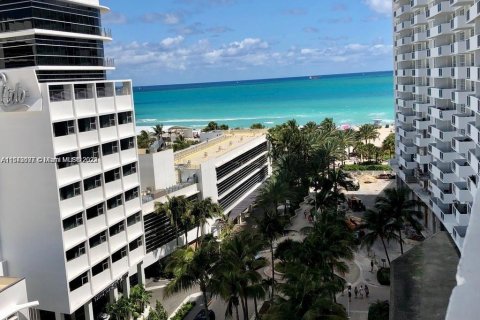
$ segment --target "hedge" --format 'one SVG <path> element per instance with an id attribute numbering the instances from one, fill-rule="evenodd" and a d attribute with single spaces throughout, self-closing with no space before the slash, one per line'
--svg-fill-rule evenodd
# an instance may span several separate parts
<path id="1" fill-rule="evenodd" d="M 376 302 L 370 305 L 368 313 L 368 320 L 388 320 L 389 318 L 389 303 L 387 300 L 383 301 L 377 300 Z"/>
<path id="2" fill-rule="evenodd" d="M 392 170 L 390 166 L 389 165 L 377 164 L 370 164 L 366 165 L 358 164 L 346 164 L 341 168 L 345 171 L 390 171 Z"/>
<path id="3" fill-rule="evenodd" d="M 378 282 L 382 285 L 390 285 L 390 268 L 380 268 L 377 273 L 377 278 Z"/>
<path id="4" fill-rule="evenodd" d="M 173 320 L 183 320 L 194 307 L 196 304 L 194 301 L 192 302 L 188 302 L 182 305 L 176 314 L 170 319 Z"/>

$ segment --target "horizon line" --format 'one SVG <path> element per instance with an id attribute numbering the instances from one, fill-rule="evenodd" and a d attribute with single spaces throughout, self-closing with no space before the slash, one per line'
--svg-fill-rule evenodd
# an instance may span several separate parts
<path id="1" fill-rule="evenodd" d="M 247 82 L 260 81 L 280 80 L 285 79 L 295 79 L 313 77 L 323 77 L 342 76 L 351 75 L 366 74 L 388 72 L 393 72 L 393 70 L 382 70 L 380 71 L 373 71 L 359 72 L 347 73 L 325 74 L 317 74 L 309 75 L 295 76 L 272 78 L 268 78 L 246 79 L 235 80 L 215 81 L 202 82 L 184 83 L 167 84 L 151 85 L 147 85 L 133 86 L 134 90 L 136 88 L 161 87 L 177 86 L 200 85 L 218 84 L 227 83 Z"/>

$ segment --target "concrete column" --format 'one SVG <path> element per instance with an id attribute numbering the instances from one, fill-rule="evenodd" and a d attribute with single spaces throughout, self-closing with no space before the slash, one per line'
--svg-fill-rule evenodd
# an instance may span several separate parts
<path id="1" fill-rule="evenodd" d="M 125 297 L 129 297 L 130 293 L 130 280 L 128 275 L 124 281 L 123 286 L 123 294 Z"/>
<path id="2" fill-rule="evenodd" d="M 110 289 L 109 296 L 109 302 L 112 303 L 116 302 L 118 299 L 118 288 L 116 287 L 111 290 Z"/>
<path id="3" fill-rule="evenodd" d="M 65 320 L 65 315 L 61 313 L 57 312 L 55 314 L 55 320 Z"/>
<path id="4" fill-rule="evenodd" d="M 137 264 L 137 276 L 139 285 L 144 286 L 146 285 L 145 276 L 144 268 L 143 265 L 143 261 Z"/>
<path id="5" fill-rule="evenodd" d="M 85 316 L 85 320 L 95 320 L 93 310 L 93 304 L 91 300 L 84 305 Z"/>

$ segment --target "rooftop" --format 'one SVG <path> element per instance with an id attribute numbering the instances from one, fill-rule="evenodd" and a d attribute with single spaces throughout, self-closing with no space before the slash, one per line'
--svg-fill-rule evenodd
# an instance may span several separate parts
<path id="1" fill-rule="evenodd" d="M 266 135 L 266 130 L 232 130 L 227 132 L 222 136 L 193 146 L 175 153 L 175 165 L 186 165 L 195 168 L 201 164 L 210 160 L 221 156 L 229 152 L 254 140 L 255 139 Z"/>
<path id="2" fill-rule="evenodd" d="M 23 279 L 20 278 L 6 277 L 0 277 L 0 292 L 1 292 L 19 282 Z"/>
<path id="3" fill-rule="evenodd" d="M 448 233 L 444 231 L 438 233 L 427 239 L 398 258 L 392 261 L 391 270 L 390 319 L 397 320 L 436 320 L 445 319 L 448 304 L 451 293 L 456 284 L 456 274 L 459 257 L 458 252 Z"/>

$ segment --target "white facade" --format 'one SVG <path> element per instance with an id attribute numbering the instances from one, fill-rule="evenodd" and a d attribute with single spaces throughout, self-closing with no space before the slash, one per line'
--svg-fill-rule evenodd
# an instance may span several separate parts
<path id="1" fill-rule="evenodd" d="M 171 149 L 151 154 L 139 154 L 142 190 L 143 210 L 145 222 L 145 234 L 147 250 L 147 254 L 144 260 L 144 268 L 165 257 L 176 249 L 176 238 L 172 236 L 159 239 L 158 232 L 153 231 L 156 225 L 160 225 L 163 221 L 153 214 L 155 202 L 168 202 L 168 197 L 183 196 L 190 198 L 203 199 L 210 198 L 221 205 L 225 213 L 232 219 L 237 218 L 249 205 L 241 205 L 243 200 L 259 188 L 271 173 L 271 166 L 267 158 L 268 152 L 268 144 L 265 134 L 254 133 L 252 138 L 252 132 L 241 132 L 237 139 L 238 147 L 232 144 L 230 148 L 223 149 L 218 145 L 229 146 L 228 140 L 236 134 L 230 134 L 222 135 L 173 154 Z M 188 233 L 188 239 L 184 240 L 184 235 L 180 233 L 180 243 L 191 242 L 196 239 L 196 228 Z M 202 156 L 212 150 L 216 150 L 220 152 L 218 156 L 214 155 Z M 204 232 L 212 232 L 213 220 Z M 194 162 L 187 164 L 182 164 L 187 158 Z"/>
<path id="2" fill-rule="evenodd" d="M 479 3 L 472 0 L 453 0 L 449 1 L 429 0 L 394 0 L 395 96 L 396 124 L 396 165 L 398 177 L 412 189 L 415 193 L 428 207 L 425 218 L 425 224 L 433 233 L 442 226 L 450 233 L 457 246 L 461 249 L 472 210 L 471 205 L 478 189 L 480 149 L 479 143 L 480 111 L 478 107 L 479 77 L 480 45 L 478 41 Z"/>
<path id="3" fill-rule="evenodd" d="M 101 74 L 112 67 L 105 60 L 98 46 L 112 37 L 98 27 L 91 27 L 93 34 L 77 30 L 67 31 L 36 28 L 12 32 L 0 32 L 1 51 L 8 42 L 19 41 L 30 36 L 39 48 L 44 40 L 75 41 L 91 47 L 99 56 L 85 56 L 82 61 L 72 60 L 76 65 L 58 63 L 68 56 L 58 56 L 58 61 L 43 57 L 39 49 L 31 65 L 17 68 L 7 65 L 0 71 L 3 91 L 11 90 L 14 103 L 7 103 L 6 94 L 1 102 L 0 121 L 0 242 L 2 257 L 6 262 L 6 275 L 26 277 L 29 300 L 39 300 L 38 310 L 54 312 L 57 317 L 63 314 L 69 315 L 83 307 L 86 319 L 93 318 L 92 301 L 111 290 L 116 283 L 123 280 L 128 287 L 128 276 L 138 273 L 139 282 L 143 280 L 141 264 L 145 253 L 135 130 L 132 85 L 130 81 L 107 81 Z M 94 0 L 63 1 L 67 10 L 70 3 L 81 4 L 104 12 L 108 10 Z M 88 77 L 99 78 L 95 80 L 81 80 Z"/>

